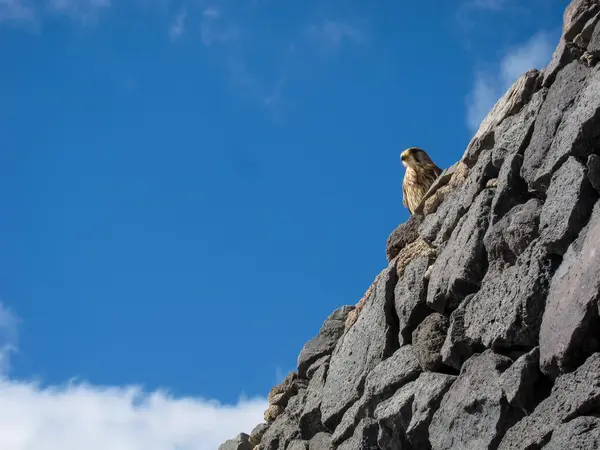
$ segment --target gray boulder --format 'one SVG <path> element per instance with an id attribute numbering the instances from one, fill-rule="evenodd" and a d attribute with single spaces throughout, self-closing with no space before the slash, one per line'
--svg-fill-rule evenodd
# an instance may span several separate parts
<path id="1" fill-rule="evenodd" d="M 434 313 L 425 318 L 413 333 L 412 341 L 416 356 L 420 366 L 423 371 L 437 371 L 442 370 L 444 366 L 442 361 L 441 350 L 445 341 L 449 326 L 449 322 L 448 318 L 438 313 Z"/>
<path id="2" fill-rule="evenodd" d="M 542 401 L 531 414 L 524 418 L 507 431 L 499 446 L 499 450 L 516 450 L 540 448 L 549 440 L 553 433 L 559 426 L 568 422 L 575 418 L 598 410 L 600 406 L 600 353 L 595 353 L 586 360 L 584 364 L 575 371 L 561 376 L 557 378 L 549 397 Z"/>
<path id="3" fill-rule="evenodd" d="M 551 283 L 540 331 L 540 362 L 543 372 L 552 377 L 574 369 L 590 354 L 600 349 L 598 305 L 600 289 L 600 252 L 597 247 L 600 240 L 600 203 L 598 203 L 586 228 L 568 250 Z"/>
<path id="4" fill-rule="evenodd" d="M 227 441 L 220 445 L 218 450 L 253 450 L 253 446 L 249 443 L 249 434 L 241 433 L 233 439 Z"/>
<path id="5" fill-rule="evenodd" d="M 596 450 L 600 449 L 600 418 L 596 417 L 583 416 L 576 418 L 569 422 L 557 428 L 552 434 L 552 438 L 548 444 L 543 447 L 544 450 L 563 450 L 567 449 L 588 450 Z"/>
<path id="6" fill-rule="evenodd" d="M 323 396 L 321 406 L 322 420 L 327 429 L 334 430 L 346 410 L 360 398 L 363 384 L 368 374 L 383 360 L 392 354 L 398 346 L 397 339 L 398 334 L 397 321 L 394 309 L 394 289 L 397 279 L 395 268 L 392 263 L 384 272 L 375 286 L 355 324 L 344 334 L 338 343 L 332 355 L 326 382 L 323 391 Z"/>
<path id="7" fill-rule="evenodd" d="M 404 272 L 403 276 L 399 279 L 394 292 L 395 300 L 395 308 L 399 321 L 399 345 L 410 344 L 412 340 L 412 332 L 431 311 L 426 302 L 426 294 L 427 282 L 425 275 L 429 265 L 429 258 L 425 257 L 421 257 L 413 260 L 409 263 Z"/>
<path id="8" fill-rule="evenodd" d="M 485 261 L 485 250 L 483 244 L 483 238 L 488 226 L 491 202 L 493 198 L 493 190 L 486 189 L 481 192 L 468 212 L 459 222 L 448 241 L 444 249 L 432 266 L 427 296 L 427 304 L 433 309 L 443 314 L 449 310 L 454 310 L 466 296 L 478 290 L 486 268 L 481 260 Z"/>
<path id="9" fill-rule="evenodd" d="M 515 423 L 520 416 L 508 403 L 504 395 L 501 385 L 501 374 L 513 363 L 510 359 L 487 350 L 482 354 L 473 355 L 464 365 L 459 376 L 442 399 L 439 409 L 434 414 L 429 429 L 430 442 L 433 450 L 479 450 L 495 448 L 507 429 Z"/>
<path id="10" fill-rule="evenodd" d="M 321 358 L 332 353 L 334 348 L 344 331 L 346 317 L 350 311 L 355 308 L 352 306 L 344 306 L 335 310 L 324 322 L 317 336 L 316 336 L 305 344 L 298 358 L 298 376 L 302 378 L 307 378 L 307 371 L 311 365 Z"/>

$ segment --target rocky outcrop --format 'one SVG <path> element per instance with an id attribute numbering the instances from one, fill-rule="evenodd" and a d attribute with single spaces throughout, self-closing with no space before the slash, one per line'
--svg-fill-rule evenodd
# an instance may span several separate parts
<path id="1" fill-rule="evenodd" d="M 327 317 L 317 334 L 304 346 L 298 358 L 298 369 L 270 392 L 265 421 L 248 435 L 241 434 L 220 449 L 282 450 L 425 450 L 600 449 L 600 186 L 600 0 L 573 0 L 565 12 L 563 34 L 547 68 L 525 72 L 493 107 L 458 162 L 444 171 L 428 191 L 412 217 L 389 235 L 386 251 L 387 264 L 355 306 L 342 306 Z"/>

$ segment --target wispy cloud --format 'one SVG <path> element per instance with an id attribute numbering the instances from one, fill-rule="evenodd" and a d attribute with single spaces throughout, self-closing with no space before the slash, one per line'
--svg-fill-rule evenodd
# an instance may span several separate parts
<path id="1" fill-rule="evenodd" d="M 0 0 L 0 22 L 29 22 L 33 20 L 36 15 L 32 6 L 20 0 Z"/>
<path id="2" fill-rule="evenodd" d="M 178 40 L 183 34 L 185 29 L 185 23 L 187 16 L 187 8 L 182 8 L 176 16 L 171 25 L 169 29 L 169 36 L 172 41 Z"/>
<path id="3" fill-rule="evenodd" d="M 48 4 L 49 9 L 54 13 L 68 16 L 69 18 L 78 23 L 85 26 L 96 22 L 101 12 L 108 9 L 111 5 L 111 0 L 50 0 Z"/>
<path id="4" fill-rule="evenodd" d="M 547 32 L 540 32 L 523 44 L 510 49 L 500 61 L 495 72 L 489 71 L 476 71 L 473 88 L 467 98 L 467 112 L 466 121 L 470 131 L 475 132 L 495 103 L 514 82 L 520 76 L 527 71 L 535 68 L 541 69 L 550 61 L 555 44 L 554 36 Z"/>
<path id="5" fill-rule="evenodd" d="M 263 413 L 269 404 L 262 398 L 250 399 L 243 397 L 235 404 L 225 405 L 213 400 L 195 397 L 175 397 L 166 390 L 146 392 L 139 386 L 103 386 L 71 381 L 62 385 L 43 386 L 39 383 L 15 379 L 5 372 L 0 378 L 0 448 L 14 450 L 103 450 L 107 449 L 134 450 L 214 450 L 224 441 L 242 432 L 249 433 L 255 425 L 263 421 Z M 11 312 L 0 305 L 0 366 L 7 371 L 10 367 L 10 357 L 16 350 L 17 327 L 18 321 Z"/>
<path id="6" fill-rule="evenodd" d="M 467 5 L 473 8 L 486 10 L 493 11 L 499 11 L 505 8 L 508 4 L 510 0 L 471 0 Z"/>
<path id="7" fill-rule="evenodd" d="M 320 51 L 328 53 L 339 51 L 345 43 L 349 41 L 354 43 L 361 42 L 366 38 L 366 33 L 359 25 L 344 21 L 339 21 L 326 19 L 319 22 L 308 26 L 306 32 L 308 39 L 313 42 Z"/>

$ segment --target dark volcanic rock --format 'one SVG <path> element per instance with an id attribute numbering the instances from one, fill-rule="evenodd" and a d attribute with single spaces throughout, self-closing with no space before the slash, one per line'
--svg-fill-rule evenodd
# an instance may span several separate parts
<path id="1" fill-rule="evenodd" d="M 440 371 L 443 367 L 442 358 L 440 353 L 448 332 L 449 322 L 448 318 L 438 313 L 434 313 L 425 318 L 413 333 L 413 345 L 420 367 L 425 371 Z"/>
<path id="2" fill-rule="evenodd" d="M 536 348 L 518 358 L 501 376 L 501 386 L 505 394 L 507 401 L 513 406 L 528 411 L 535 400 L 535 390 L 536 384 L 541 376 L 539 369 L 539 347 Z"/>
<path id="3" fill-rule="evenodd" d="M 434 450 L 474 450 L 495 448 L 506 430 L 515 423 L 518 417 L 505 399 L 501 384 L 501 374 L 513 363 L 510 359 L 487 350 L 482 354 L 475 355 L 465 363 L 459 376 L 442 400 L 440 407 L 433 416 L 429 429 L 430 442 Z"/>
<path id="4" fill-rule="evenodd" d="M 542 208 L 540 219 L 540 233 L 542 242 L 550 252 L 560 255 L 564 253 L 569 245 L 586 223 L 596 197 L 588 180 L 585 167 L 573 157 L 570 157 L 553 176 L 550 186 L 547 192 L 547 198 Z"/>
<path id="5" fill-rule="evenodd" d="M 344 306 L 334 311 L 324 322 L 317 336 L 316 336 L 305 344 L 298 358 L 298 375 L 302 378 L 306 378 L 306 373 L 311 364 L 324 356 L 331 354 L 337 342 L 344 331 L 346 317 L 350 311 L 355 308 L 352 306 Z"/>
<path id="6" fill-rule="evenodd" d="M 329 365 L 325 363 L 320 366 L 316 371 L 310 381 L 306 393 L 306 399 L 303 411 L 300 417 L 299 425 L 303 439 L 310 439 L 318 433 L 325 430 L 321 420 L 321 399 L 323 394 L 323 390 Z"/>
<path id="7" fill-rule="evenodd" d="M 517 205 L 527 200 L 528 190 L 527 185 L 520 176 L 520 171 L 523 160 L 522 154 L 515 154 L 509 156 L 504 162 L 501 167 L 495 194 L 491 204 L 492 218 L 491 223 L 494 224 L 500 220 L 507 212 Z"/>
<path id="8" fill-rule="evenodd" d="M 473 168 L 469 170 L 467 178 L 462 185 L 448 194 L 435 213 L 426 216 L 419 229 L 420 236 L 427 242 L 432 243 L 437 246 L 444 246 L 459 222 L 460 219 L 472 205 L 475 199 L 484 188 L 487 182 L 491 179 L 496 177 L 498 170 L 492 165 L 492 156 L 490 152 L 485 152 L 481 156 Z"/>
<path id="9" fill-rule="evenodd" d="M 600 325 L 598 314 L 598 303 L 600 299 L 600 252 L 598 248 L 600 241 L 600 203 L 598 203 L 586 228 L 568 250 L 551 283 L 540 332 L 540 363 L 543 371 L 553 377 L 562 372 L 571 370 L 579 364 L 591 353 L 600 349 L 600 336 L 598 332 Z"/>
<path id="10" fill-rule="evenodd" d="M 426 450 L 431 448 L 429 441 L 429 426 L 434 413 L 438 408 L 443 397 L 455 380 L 454 376 L 430 372 L 421 374 L 417 380 L 406 385 L 395 393 L 393 397 L 379 405 L 374 414 L 379 423 L 380 429 L 378 442 L 382 449 L 396 449 L 405 447 L 398 447 L 398 443 L 409 443 L 405 446 L 411 445 L 415 448 Z"/>
<path id="11" fill-rule="evenodd" d="M 555 81 L 549 90 L 546 99 L 539 112 L 529 144 L 524 153 L 524 160 L 521 174 L 530 187 L 544 192 L 550 181 L 552 173 L 548 171 L 548 166 L 553 167 L 567 158 L 563 151 L 569 152 L 570 148 L 555 148 L 554 152 L 549 150 L 554 144 L 557 128 L 567 120 L 562 118 L 568 109 L 572 107 L 577 96 L 581 94 L 586 85 L 586 78 L 590 71 L 575 61 L 566 66 L 558 75 Z"/>
<path id="12" fill-rule="evenodd" d="M 546 88 L 537 92 L 532 96 L 531 100 L 518 114 L 509 117 L 502 121 L 495 131 L 495 140 L 491 160 L 494 167 L 499 168 L 503 165 L 505 159 L 518 153 L 522 154 L 528 144 L 533 131 L 533 127 L 547 93 Z"/>
<path id="13" fill-rule="evenodd" d="M 565 41 L 564 39 L 561 39 L 553 54 L 552 59 L 544 71 L 544 75 L 543 86 L 548 87 L 555 81 L 556 77 L 560 70 L 570 63 L 580 58 L 584 51 L 579 46 L 572 42 Z"/>
<path id="14" fill-rule="evenodd" d="M 600 418 L 584 416 L 585 417 L 579 417 L 559 427 L 552 433 L 552 438 L 548 444 L 543 447 L 544 450 L 563 450 L 567 449 L 588 450 L 596 450 L 600 449 Z"/>
<path id="15" fill-rule="evenodd" d="M 224 443 L 220 445 L 218 450 L 252 450 L 253 448 L 249 441 L 249 436 L 244 433 L 240 433 L 236 438 L 229 440 Z"/>
<path id="16" fill-rule="evenodd" d="M 600 156 L 595 154 L 589 156 L 587 163 L 588 179 L 589 177 L 590 182 L 599 194 L 600 192 Z"/>
<path id="17" fill-rule="evenodd" d="M 574 0 L 566 7 L 563 17 L 563 36 L 566 41 L 571 41 L 581 32 L 587 21 L 595 15 L 598 11 L 600 9 L 597 0 Z"/>
<path id="18" fill-rule="evenodd" d="M 419 236 L 418 229 L 423 219 L 423 215 L 414 214 L 409 217 L 408 221 L 399 225 L 391 234 L 388 238 L 386 246 L 386 256 L 389 263 L 402 249 L 416 240 Z"/>
<path id="19" fill-rule="evenodd" d="M 395 268 L 392 264 L 385 270 L 369 297 L 356 322 L 339 341 L 332 355 L 326 382 L 323 392 L 321 408 L 323 424 L 330 430 L 335 428 L 348 408 L 360 398 L 367 375 L 384 359 L 392 354 L 398 346 L 397 339 L 398 334 L 397 319 L 394 309 L 394 289 L 397 278 Z"/>
<path id="20" fill-rule="evenodd" d="M 600 23 L 599 21 L 596 25 L 589 43 L 588 46 L 588 51 L 589 51 L 597 56 L 600 56 Z"/>
<path id="21" fill-rule="evenodd" d="M 531 199 L 525 203 L 514 207 L 498 222 L 489 228 L 484 238 L 484 245 L 488 253 L 489 266 L 493 266 L 499 263 L 514 264 L 518 256 L 522 254 L 533 240 L 538 237 L 539 219 L 542 203 L 539 199 Z"/>
<path id="22" fill-rule="evenodd" d="M 555 264 L 534 242 L 517 260 L 515 265 L 509 266 L 496 265 L 491 267 L 483 281 L 482 287 L 468 302 L 464 302 L 451 316 L 450 331 L 442 349 L 443 362 L 456 368 L 474 351 L 479 351 L 483 348 L 508 349 L 512 347 L 521 348 L 532 348 L 537 345 L 541 319 L 544 308 L 546 295 Z"/>
<path id="23" fill-rule="evenodd" d="M 405 345 L 398 350 L 390 357 L 383 361 L 372 370 L 366 379 L 364 393 L 361 399 L 346 411 L 341 422 L 335 430 L 332 437 L 333 443 L 337 444 L 348 438 L 361 419 L 372 415 L 377 405 L 391 396 L 401 387 L 419 376 L 420 370 L 412 345 Z"/>
<path id="24" fill-rule="evenodd" d="M 295 440 L 291 442 L 287 448 L 287 450 L 309 450 L 308 443 L 307 441 L 301 440 Z"/>
<path id="25" fill-rule="evenodd" d="M 526 151 L 522 174 L 532 188 L 539 190 L 545 190 L 548 186 L 553 173 L 571 155 L 578 157 L 588 157 L 600 143 L 600 98 L 597 94 L 600 90 L 600 67 L 589 69 L 584 68 L 577 62 L 573 62 L 560 72 L 555 83 L 551 88 L 542 110 L 549 104 L 556 106 L 556 111 L 547 113 L 559 116 L 556 121 L 548 120 L 558 127 L 548 131 L 547 141 L 535 141 L 536 135 L 535 129 L 530 145 Z M 558 99 L 552 95 L 555 86 L 563 87 L 560 91 L 566 98 Z M 538 143 L 540 147 L 533 147 L 534 142 Z M 565 99 L 570 99 L 570 103 L 565 103 Z M 562 79 L 564 73 L 566 78 Z"/>
<path id="26" fill-rule="evenodd" d="M 395 309 L 399 319 L 399 345 L 411 343 L 412 337 L 412 332 L 432 310 L 427 306 L 425 295 L 426 295 L 427 283 L 425 276 L 429 263 L 429 258 L 425 257 L 421 257 L 413 260 L 409 263 L 404 272 L 403 276 L 399 279 L 395 289 Z"/>
<path id="27" fill-rule="evenodd" d="M 542 445 L 548 442 L 552 434 L 560 425 L 568 422 L 577 417 L 592 413 L 598 413 L 600 406 L 600 354 L 596 353 L 574 372 L 563 375 L 557 379 L 552 389 L 550 396 L 540 403 L 532 413 L 508 430 L 500 445 L 498 450 L 507 450 L 540 449 Z"/>
<path id="28" fill-rule="evenodd" d="M 331 437 L 328 433 L 321 432 L 316 435 L 310 440 L 309 445 L 309 450 L 332 450 L 333 448 L 331 442 Z"/>
<path id="29" fill-rule="evenodd" d="M 477 198 L 467 214 L 459 221 L 446 246 L 432 267 L 427 296 L 427 304 L 435 310 L 443 314 L 449 309 L 454 310 L 463 298 L 477 290 L 487 267 L 483 241 L 483 237 L 487 229 L 493 192 L 489 189 L 485 189 Z"/>
<path id="30" fill-rule="evenodd" d="M 262 424 L 257 425 L 252 431 L 249 438 L 249 441 L 252 446 L 252 448 L 257 445 L 261 442 L 263 436 L 268 428 L 268 424 L 264 423 L 260 423 Z"/>
<path id="31" fill-rule="evenodd" d="M 291 442 L 300 438 L 300 432 L 295 418 L 286 411 L 275 420 L 269 427 L 263 436 L 261 443 L 261 449 L 266 450 L 279 450 L 286 447 Z"/>
<path id="32" fill-rule="evenodd" d="M 338 448 L 338 450 L 380 450 L 377 443 L 378 429 L 377 423 L 374 419 L 366 418 L 360 422 L 351 438 L 341 444 Z"/>

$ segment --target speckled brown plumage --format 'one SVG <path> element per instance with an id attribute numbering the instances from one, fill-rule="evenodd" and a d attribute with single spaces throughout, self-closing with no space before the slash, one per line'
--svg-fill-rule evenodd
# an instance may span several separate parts
<path id="1" fill-rule="evenodd" d="M 401 153 L 401 159 L 402 163 L 406 169 L 402 187 L 403 193 L 403 203 L 408 209 L 411 215 L 415 211 L 429 188 L 442 171 L 431 159 L 423 149 L 412 147 L 405 150 Z"/>

